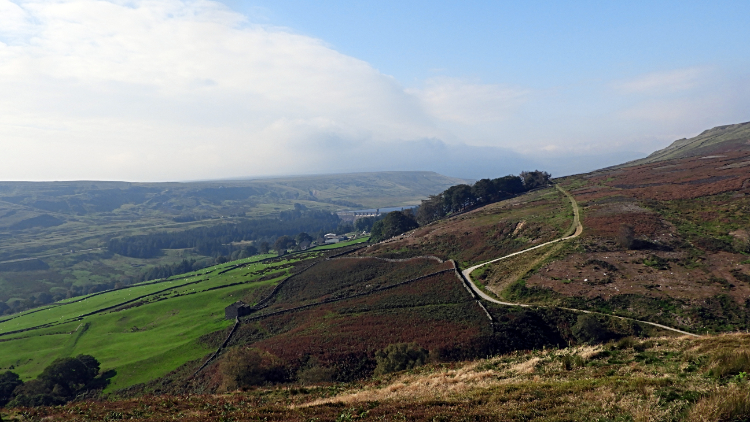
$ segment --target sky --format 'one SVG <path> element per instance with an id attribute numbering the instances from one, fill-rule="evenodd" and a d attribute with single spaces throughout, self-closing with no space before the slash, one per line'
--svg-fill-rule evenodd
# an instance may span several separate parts
<path id="1" fill-rule="evenodd" d="M 199 0 L 0 0 L 0 180 L 88 180 L 179 181 L 367 171 L 430 170 L 462 178 L 496 177 L 533 169 L 548 170 L 555 176 L 584 172 L 644 156 L 680 138 L 690 137 L 714 126 L 750 121 L 750 1 L 637 1 L 621 2 L 397 1 Z"/>

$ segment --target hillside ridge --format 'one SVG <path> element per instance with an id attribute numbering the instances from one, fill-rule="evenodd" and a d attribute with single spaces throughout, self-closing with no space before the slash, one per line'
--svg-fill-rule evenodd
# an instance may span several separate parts
<path id="1" fill-rule="evenodd" d="M 684 158 L 702 155 L 718 154 L 729 151 L 750 150 L 750 122 L 724 125 L 705 130 L 695 137 L 678 139 L 665 148 L 656 151 L 642 159 L 632 161 L 611 167 L 616 168 L 646 164 L 673 159 Z"/>

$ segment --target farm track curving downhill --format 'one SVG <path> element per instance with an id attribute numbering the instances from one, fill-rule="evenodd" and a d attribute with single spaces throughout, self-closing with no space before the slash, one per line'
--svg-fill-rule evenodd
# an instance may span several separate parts
<path id="1" fill-rule="evenodd" d="M 583 231 L 583 227 L 580 220 L 580 213 L 578 205 L 573 196 L 558 185 L 554 186 L 570 200 L 574 216 L 571 228 L 572 234 L 568 234 L 558 239 L 551 241 L 479 264 L 472 266 L 460 272 L 472 290 L 484 300 L 501 305 L 508 306 L 557 308 L 575 312 L 590 314 L 602 315 L 649 325 L 685 335 L 699 337 L 698 335 L 661 324 L 592 311 L 569 308 L 563 307 L 525 304 L 500 301 L 492 297 L 480 289 L 472 280 L 470 274 L 477 269 L 489 264 L 506 259 L 537 249 L 560 242 L 576 238 L 581 235 Z"/>

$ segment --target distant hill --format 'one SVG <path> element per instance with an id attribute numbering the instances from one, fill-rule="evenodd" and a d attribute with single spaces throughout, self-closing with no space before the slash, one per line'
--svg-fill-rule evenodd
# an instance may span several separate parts
<path id="1" fill-rule="evenodd" d="M 688 139 L 684 138 L 675 141 L 667 147 L 657 151 L 642 159 L 625 163 L 615 167 L 621 167 L 646 164 L 667 160 L 706 155 L 712 155 L 741 150 L 750 150 L 750 122 L 718 126 L 703 132 L 697 136 Z"/>
<path id="2" fill-rule="evenodd" d="M 454 178 L 427 171 L 407 171 L 298 176 L 278 178 L 177 183 L 145 183 L 82 181 L 56 182 L 0 182 L 0 228 L 41 214 L 56 213 L 58 218 L 67 215 L 93 215 L 105 213 L 136 219 L 144 213 L 158 213 L 172 217 L 183 215 L 204 215 L 217 216 L 243 213 L 264 214 L 263 204 L 296 201 L 304 201 L 311 205 L 359 208 L 417 205 L 420 200 L 456 184 L 465 183 L 464 179 Z"/>
<path id="3" fill-rule="evenodd" d="M 225 180 L 178 183 L 137 183 L 110 181 L 0 182 L 0 314 L 34 306 L 92 290 L 102 290 L 141 279 L 148 271 L 179 264 L 185 260 L 198 262 L 197 266 L 205 266 L 219 256 L 236 252 L 251 242 L 272 244 L 278 236 L 335 229 L 339 218 L 329 213 L 339 210 L 397 207 L 420 204 L 420 200 L 466 181 L 427 171 L 403 171 L 297 176 L 247 180 Z M 201 246 L 170 241 L 153 244 L 156 237 L 190 230 L 199 235 Z M 284 230 L 269 222 L 280 218 L 282 212 L 299 210 L 311 211 L 304 219 L 301 215 L 283 223 Z M 113 248 L 112 238 L 156 235 L 122 247 Z M 243 245 L 231 243 L 243 240 Z"/>

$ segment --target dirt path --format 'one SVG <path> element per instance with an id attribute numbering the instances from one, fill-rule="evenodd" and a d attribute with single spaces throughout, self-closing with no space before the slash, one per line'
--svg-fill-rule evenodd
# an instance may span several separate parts
<path id="1" fill-rule="evenodd" d="M 553 244 L 578 237 L 583 231 L 583 227 L 580 221 L 580 213 L 578 205 L 572 195 L 557 185 L 554 186 L 570 200 L 574 216 L 571 228 L 566 235 L 558 239 L 548 242 L 526 249 L 473 266 L 461 271 L 461 273 L 467 281 L 472 290 L 483 299 L 490 302 L 506 306 L 512 306 L 529 307 L 534 306 L 545 307 L 547 306 L 531 305 L 519 303 L 503 302 L 492 297 L 477 287 L 471 278 L 470 274 L 477 269 L 489 264 Z M 582 313 L 603 315 L 636 322 L 653 326 L 686 335 L 698 337 L 698 335 L 667 326 L 661 324 L 624 317 L 612 315 L 591 311 L 560 307 L 556 308 Z"/>

